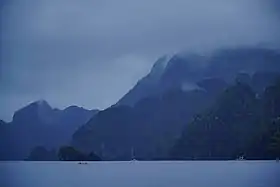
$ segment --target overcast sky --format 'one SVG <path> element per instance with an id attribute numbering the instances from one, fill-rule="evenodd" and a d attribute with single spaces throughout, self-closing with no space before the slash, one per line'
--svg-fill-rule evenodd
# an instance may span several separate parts
<path id="1" fill-rule="evenodd" d="M 105 108 L 113 104 L 121 97 L 142 77 L 147 73 L 155 60 L 162 55 L 184 50 L 191 51 L 205 51 L 224 46 L 239 45 L 257 45 L 261 44 L 277 46 L 279 41 L 279 11 L 277 1 L 260 0 L 136 0 L 22 0 L 1 0 L 1 31 L 0 92 L 0 118 L 9 121 L 14 111 L 33 101 L 40 99 L 45 99 L 54 107 L 63 108 L 70 105 L 78 105 L 89 109 L 98 108 Z"/>

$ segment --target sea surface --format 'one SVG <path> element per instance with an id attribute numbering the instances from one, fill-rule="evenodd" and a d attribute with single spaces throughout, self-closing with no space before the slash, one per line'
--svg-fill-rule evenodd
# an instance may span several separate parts
<path id="1" fill-rule="evenodd" d="M 29 162 L 21 161 L 19 162 L 0 162 L 0 187 L 280 187 L 280 164 L 275 161 L 154 161 L 108 162 L 88 162 L 88 164 L 78 164 L 78 162 Z"/>

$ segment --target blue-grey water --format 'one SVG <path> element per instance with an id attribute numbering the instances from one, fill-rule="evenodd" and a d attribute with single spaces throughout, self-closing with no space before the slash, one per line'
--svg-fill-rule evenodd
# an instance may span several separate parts
<path id="1" fill-rule="evenodd" d="M 187 161 L 185 162 L 181 161 L 171 162 L 173 161 L 159 162 L 142 162 L 136 161 L 134 162 L 89 162 L 85 165 L 80 165 L 75 162 L 0 162 L 0 187 L 280 187 L 280 164 L 275 161 Z"/>

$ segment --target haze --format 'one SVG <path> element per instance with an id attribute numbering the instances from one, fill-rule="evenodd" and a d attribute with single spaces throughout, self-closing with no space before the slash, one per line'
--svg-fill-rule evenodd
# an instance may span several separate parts
<path id="1" fill-rule="evenodd" d="M 8 0 L 1 3 L 1 22 L 0 101 L 0 119 L 10 121 L 14 111 L 37 99 L 45 99 L 54 107 L 62 108 L 71 105 L 78 105 L 91 109 L 96 108 L 103 109 L 113 104 L 120 98 L 143 76 L 147 73 L 155 60 L 165 54 L 170 54 L 180 51 L 203 52 L 226 46 L 247 45 L 263 45 L 271 47 L 279 47 L 279 14 L 277 1 L 257 0 L 152 0 L 97 0 L 93 1 L 59 0 Z"/>

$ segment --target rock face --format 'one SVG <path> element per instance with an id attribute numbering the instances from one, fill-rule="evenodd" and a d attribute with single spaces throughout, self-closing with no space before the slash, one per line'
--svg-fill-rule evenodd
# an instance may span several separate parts
<path id="1" fill-rule="evenodd" d="M 21 160 L 26 159 L 32 149 L 37 146 L 43 146 L 47 148 L 56 148 L 59 146 L 70 143 L 71 136 L 78 127 L 86 123 L 93 115 L 97 113 L 97 110 L 88 110 L 75 106 L 69 107 L 63 110 L 53 109 L 45 100 L 39 100 L 41 101 L 34 102 L 23 108 L 19 110 L 14 114 L 12 122 L 7 124 L 1 124 L 1 131 L 4 135 L 0 137 L 1 153 L 1 160 Z"/>

